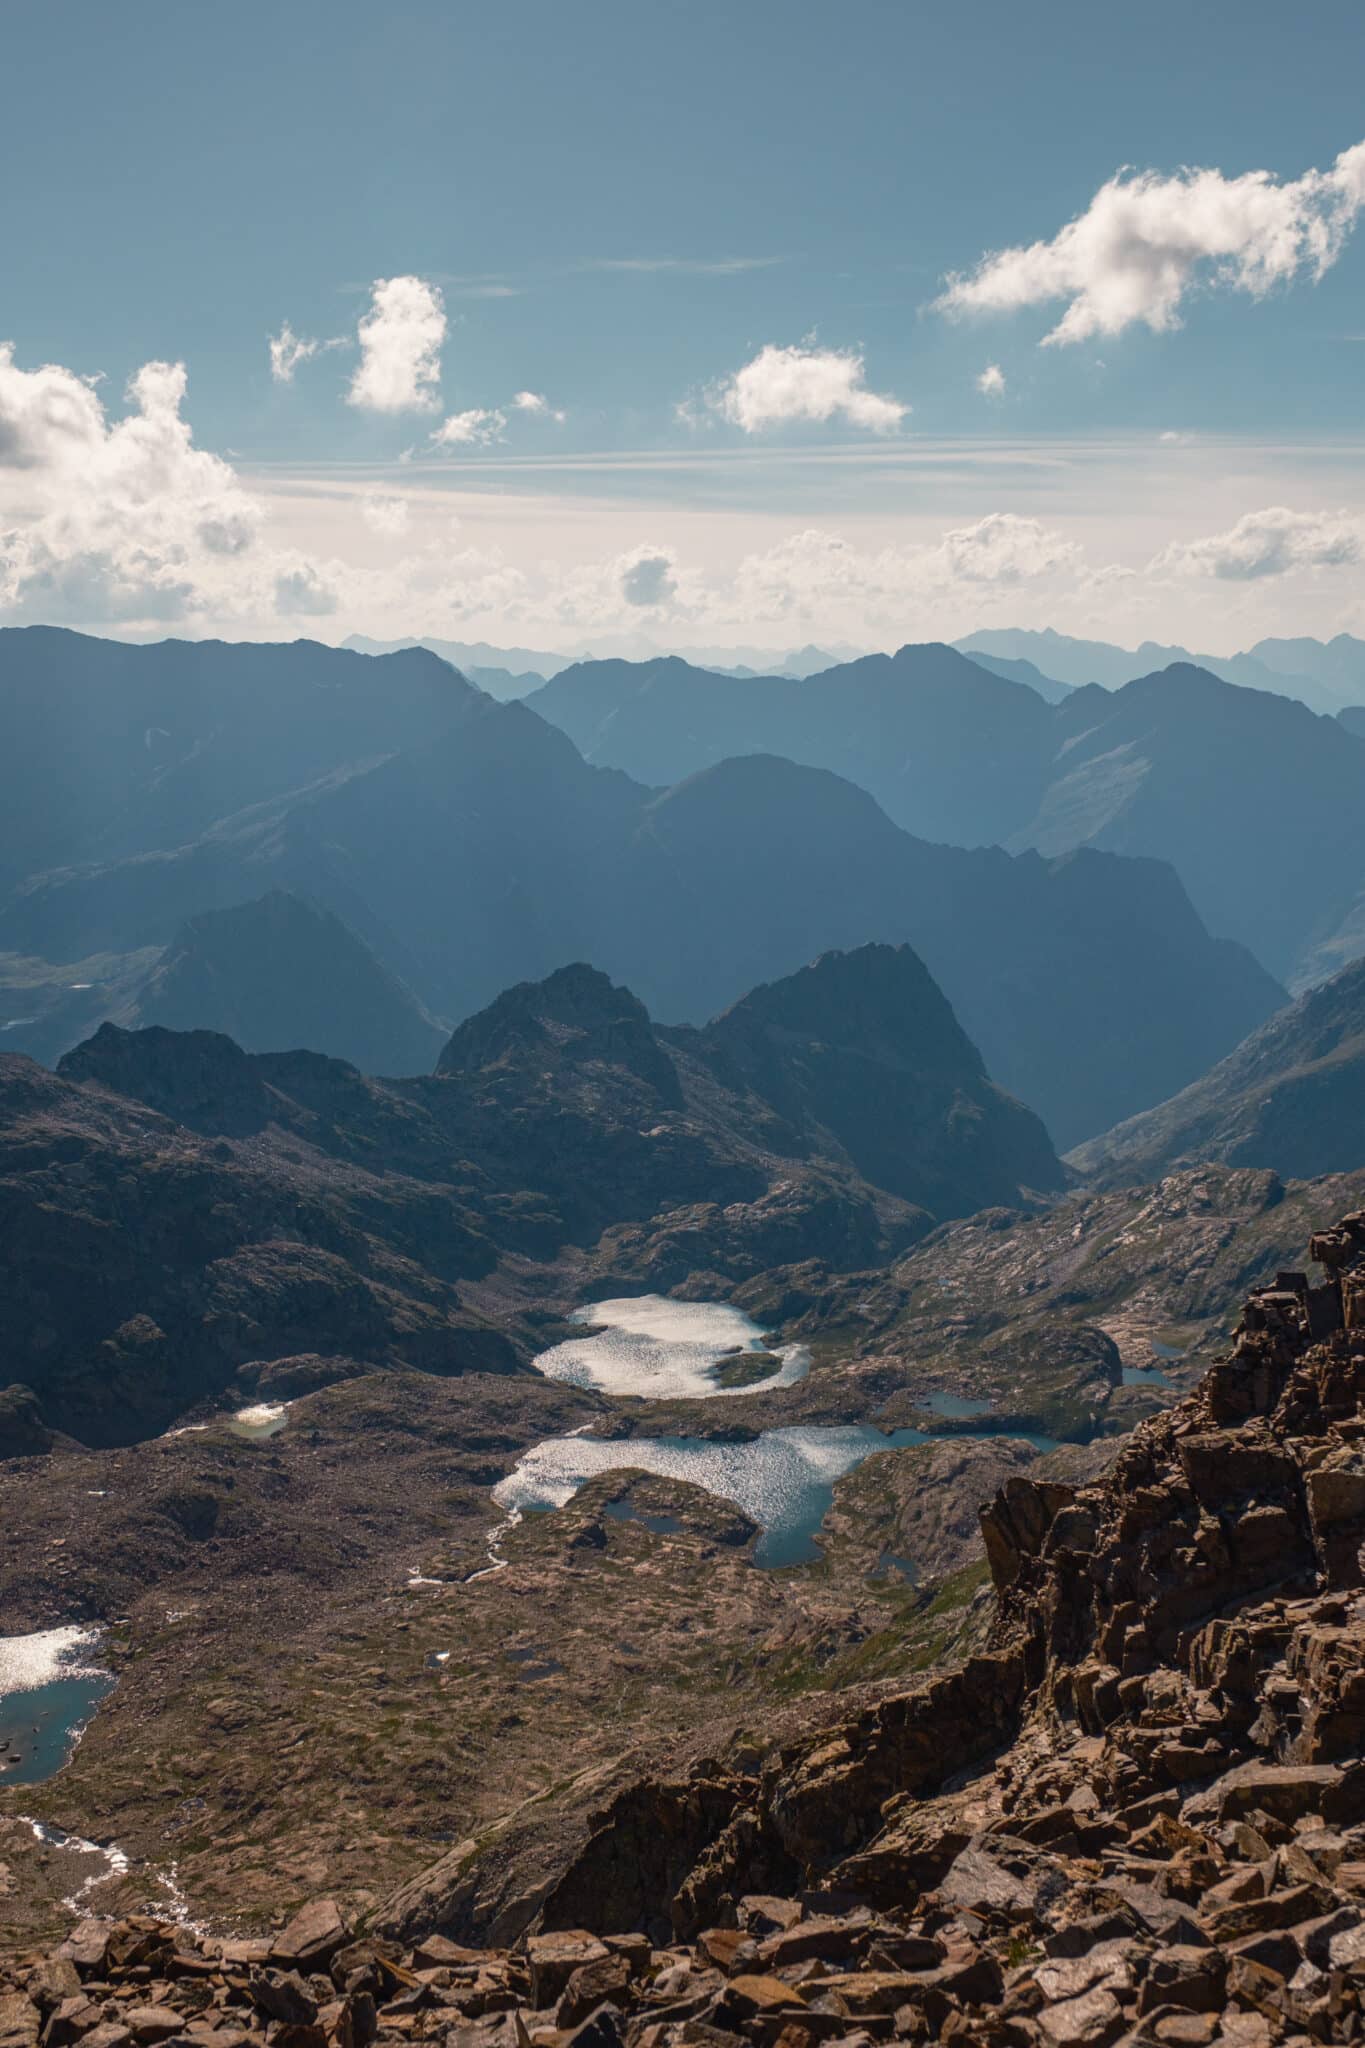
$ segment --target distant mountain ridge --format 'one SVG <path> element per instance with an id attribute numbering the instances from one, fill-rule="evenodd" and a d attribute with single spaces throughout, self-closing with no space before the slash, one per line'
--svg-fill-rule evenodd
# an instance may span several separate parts
<path id="1" fill-rule="evenodd" d="M 1108 643 L 1075 638 L 1049 629 L 982 629 L 955 643 L 963 652 L 1034 662 L 1050 676 L 1077 688 L 1093 682 L 1110 690 L 1172 664 L 1194 665 L 1241 687 L 1265 690 L 1297 698 L 1319 712 L 1333 714 L 1345 705 L 1365 702 L 1365 641 L 1342 633 L 1326 644 L 1311 637 L 1260 640 L 1249 649 L 1230 656 L 1196 654 L 1183 647 L 1146 641 L 1132 651 Z"/>
<path id="2" fill-rule="evenodd" d="M 347 1060 L 368 1073 L 404 1075 L 429 1072 L 446 1035 L 413 995 L 335 915 L 277 888 L 253 902 L 199 915 L 182 927 L 122 1021 L 127 1029 L 155 1025 L 177 1030 L 210 1028 L 236 1040 L 247 1052 L 282 1052 L 305 1047 Z"/>
<path id="3" fill-rule="evenodd" d="M 1342 738 L 1352 718 L 1327 718 L 1282 693 L 1223 680 L 1203 668 L 1177 662 L 1111 689 L 1090 681 L 1050 703 L 1001 656 L 997 675 L 954 649 L 929 643 L 852 663 L 798 683 L 771 678 L 723 682 L 674 658 L 647 663 L 589 662 L 565 670 L 527 702 L 570 734 L 587 758 L 656 784 L 671 783 L 721 758 L 763 751 L 831 769 L 870 791 L 897 824 L 921 836 L 962 846 L 998 845 L 1052 855 L 1082 846 L 1171 860 L 1210 930 L 1248 946 L 1276 976 L 1300 983 L 1332 970 L 1365 945 L 1365 748 Z M 1007 636 L 1050 660 L 1054 636 Z"/>
<path id="4" fill-rule="evenodd" d="M 0 903 L 0 990 L 12 1018 L 31 1014 L 32 961 L 107 961 L 66 981 L 108 976 L 111 1000 L 101 1012 L 98 989 L 80 992 L 79 1036 L 127 1000 L 127 973 L 114 958 L 167 947 L 187 920 L 283 889 L 331 912 L 433 1013 L 455 1019 L 477 1012 L 506 987 L 586 958 L 637 991 L 655 1017 L 702 1026 L 757 983 L 785 976 L 824 952 L 878 940 L 915 946 L 998 1082 L 1039 1112 L 1059 1145 L 1074 1144 L 1193 1080 L 1283 1001 L 1283 989 L 1239 947 L 1211 940 L 1168 866 L 1090 851 L 1054 858 L 930 844 L 899 829 L 866 791 L 833 773 L 757 752 L 720 760 L 661 791 L 585 760 L 570 739 L 524 704 L 497 705 L 426 652 L 370 658 L 304 644 L 291 650 L 245 650 L 248 673 L 285 671 L 300 699 L 298 763 L 315 778 L 265 795 L 185 838 L 107 858 L 84 852 L 89 807 L 74 804 L 65 862 L 21 879 Z M 942 807 L 959 783 L 977 805 L 1018 778 L 1018 755 L 997 760 L 993 785 L 980 756 L 992 706 L 1025 753 L 1071 712 L 942 648 L 921 663 L 880 657 L 855 667 L 851 701 L 868 703 L 857 744 L 871 757 L 885 693 L 924 704 L 945 735 L 939 755 L 891 767 Z M 349 729 L 308 739 L 302 703 L 334 704 L 333 662 L 346 688 L 362 691 L 361 757 L 346 757 Z M 704 677 L 721 696 L 838 703 L 838 685 L 772 679 L 757 685 Z M 395 683 L 406 691 L 402 747 L 374 747 L 374 700 Z M 256 732 L 275 730 L 280 714 L 269 700 L 260 722 L 243 711 L 227 790 L 235 801 Z M 27 639 L 0 634 L 0 692 Z M 94 669 L 101 644 L 72 636 L 77 662 Z M 117 649 L 108 688 L 117 697 L 129 650 Z M 151 669 L 174 673 L 178 649 Z"/>

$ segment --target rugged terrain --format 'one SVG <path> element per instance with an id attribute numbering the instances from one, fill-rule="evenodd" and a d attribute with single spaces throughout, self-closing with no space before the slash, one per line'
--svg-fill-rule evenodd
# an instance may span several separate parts
<path id="1" fill-rule="evenodd" d="M 828 957 L 786 985 L 769 986 L 706 1032 L 659 1033 L 636 998 L 585 966 L 510 991 L 452 1035 L 434 1077 L 383 1082 L 310 1052 L 250 1055 L 217 1033 L 103 1028 L 50 1074 L 24 1058 L 1 1058 L 0 1186 L 12 1277 L 0 1315 L 9 1375 L 36 1395 L 50 1425 L 89 1442 L 144 1435 L 226 1386 L 240 1366 L 305 1351 L 448 1372 L 527 1367 L 537 1328 L 626 1273 L 671 1288 L 701 1269 L 718 1285 L 803 1258 L 862 1268 L 924 1234 L 937 1220 L 1060 1186 L 1062 1171 L 1038 1119 L 994 1087 L 940 992 L 908 948 Z M 617 1259 L 622 1228 L 638 1234 L 628 1262 Z"/>
<path id="2" fill-rule="evenodd" d="M 1234 1347 L 1179 1406 L 1142 1424 L 1106 1476 L 1072 1483 L 1011 1475 L 982 1519 L 998 1604 L 985 1639 L 955 1667 L 906 1684 L 905 1671 L 747 1723 L 741 1707 L 691 1732 L 662 1769 L 623 1759 L 575 1785 L 576 1821 L 532 1799 L 346 1924 L 355 1907 L 319 1897 L 269 1933 L 223 1938 L 154 1919 L 83 1921 L 59 1947 L 11 1962 L 1 2010 L 7 2042 L 158 2042 L 399 2042 L 417 2033 L 490 2048 L 637 2045 L 958 2039 L 1075 2048 L 1125 2041 L 1182 2044 L 1355 2040 L 1365 2017 L 1365 1557 L 1364 1215 L 1313 1239 L 1321 1284 L 1292 1269 L 1251 1297 Z M 721 1548 L 744 1533 L 711 1520 Z"/>

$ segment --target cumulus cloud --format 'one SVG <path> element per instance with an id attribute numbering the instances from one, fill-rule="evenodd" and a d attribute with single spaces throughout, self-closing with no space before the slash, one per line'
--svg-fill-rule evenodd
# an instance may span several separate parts
<path id="1" fill-rule="evenodd" d="M 1006 377 L 998 364 L 990 364 L 977 376 L 976 385 L 979 392 L 989 397 L 1002 396 L 1006 388 Z"/>
<path id="2" fill-rule="evenodd" d="M 1362 558 L 1362 524 L 1344 513 L 1299 513 L 1283 507 L 1271 507 L 1242 516 L 1229 530 L 1189 542 L 1171 543 L 1151 563 L 1152 572 L 1243 582 L 1284 575 L 1297 570 L 1313 570 L 1356 565 Z"/>
<path id="3" fill-rule="evenodd" d="M 438 405 L 442 347 L 448 329 L 441 290 L 416 276 L 401 276 L 374 282 L 370 308 L 359 322 L 357 333 L 361 354 L 347 393 L 348 402 L 355 407 L 384 414 L 435 410 Z"/>
<path id="4" fill-rule="evenodd" d="M 409 523 L 410 509 L 407 499 L 370 491 L 361 502 L 362 519 L 372 532 L 388 536 L 396 536 L 405 533 Z"/>
<path id="5" fill-rule="evenodd" d="M 925 553 L 921 565 L 933 572 L 941 572 L 940 580 L 1015 586 L 1024 581 L 1078 568 L 1083 554 L 1079 547 L 1036 519 L 1010 514 L 990 514 L 971 525 L 946 531 L 937 547 Z"/>
<path id="6" fill-rule="evenodd" d="M 1032 582 L 1055 589 L 1072 586 L 1087 573 L 1081 548 L 1041 522 L 1011 514 L 993 514 L 969 525 L 945 531 L 936 542 L 870 550 L 858 549 L 841 536 L 814 528 L 792 535 L 772 548 L 744 558 L 733 579 L 738 612 L 752 620 L 805 622 L 862 617 L 865 631 L 900 632 L 907 611 L 940 616 L 943 605 L 968 604 L 974 613 Z"/>
<path id="7" fill-rule="evenodd" d="M 485 445 L 501 437 L 507 425 L 506 414 L 498 409 L 474 408 L 448 416 L 431 437 L 432 444 L 439 447 L 453 447 L 473 445 Z"/>
<path id="8" fill-rule="evenodd" d="M 1260 170 L 1229 178 L 1217 169 L 1181 169 L 1171 175 L 1123 170 L 1099 189 L 1084 212 L 1049 239 L 989 253 L 969 274 L 952 276 L 936 306 L 949 314 L 1007 313 L 1060 300 L 1068 301 L 1064 315 L 1044 340 L 1057 346 L 1122 332 L 1138 322 L 1159 333 L 1177 326 L 1183 299 L 1199 282 L 1234 289 L 1257 298 L 1303 274 L 1317 280 L 1336 260 L 1365 200 L 1365 146 L 1363 141 L 1339 155 L 1331 169 L 1283 182 Z"/>
<path id="9" fill-rule="evenodd" d="M 337 611 L 339 602 L 337 591 L 310 562 L 300 562 L 297 566 L 277 573 L 274 585 L 274 608 L 281 616 L 325 616 Z"/>
<path id="10" fill-rule="evenodd" d="M 181 410 L 188 382 L 183 364 L 148 362 L 128 382 L 126 415 L 111 421 L 94 385 L 58 364 L 23 371 L 8 344 L 0 346 L 0 606 L 25 616 L 170 619 L 191 610 L 201 586 L 221 583 L 227 566 L 252 553 L 265 514 L 224 460 L 196 446 Z"/>
<path id="11" fill-rule="evenodd" d="M 858 352 L 820 349 L 812 346 L 783 347 L 769 344 L 750 362 L 710 393 L 710 404 L 725 418 L 749 434 L 790 422 L 827 423 L 839 418 L 852 426 L 887 433 L 900 425 L 910 409 L 906 404 L 867 389 L 863 357 Z"/>
<path id="12" fill-rule="evenodd" d="M 643 547 L 622 558 L 620 565 L 620 593 L 627 605 L 639 608 L 661 607 L 668 604 L 677 596 L 678 588 L 674 559 L 666 550 Z"/>

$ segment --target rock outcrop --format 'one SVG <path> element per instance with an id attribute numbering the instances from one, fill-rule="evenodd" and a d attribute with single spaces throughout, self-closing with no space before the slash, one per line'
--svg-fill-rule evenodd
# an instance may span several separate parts
<path id="1" fill-rule="evenodd" d="M 1233 1351 L 1180 1406 L 1143 1425 L 1101 1484 L 1076 1488 L 1014 1476 L 982 1517 L 1000 1608 L 988 1651 L 911 1690 L 887 1690 L 852 1715 L 761 1758 L 732 1753 L 698 1767 L 684 1784 L 662 1778 L 622 1790 L 572 1862 L 525 1895 L 528 1929 L 589 1928 L 601 1939 L 639 1930 L 678 1951 L 686 1976 L 615 2002 L 636 2026 L 697 2022 L 769 2041 L 775 2016 L 817 2040 L 845 2034 L 1054 2043 L 1356 2038 L 1365 1976 L 1365 1212 L 1312 1241 L 1327 1281 L 1289 1272 L 1250 1299 Z M 441 1866 L 393 1899 L 383 1924 L 396 1937 L 434 1926 L 477 1936 L 481 1873 L 466 1851 L 459 1870 Z M 764 2004 L 743 2008 L 735 1974 L 777 1976 Z M 803 1930 L 799 1943 L 763 1945 L 777 1928 Z M 498 1900 L 501 1939 L 510 1935 L 506 1884 Z M 696 2005 L 672 2009 L 684 1982 Z"/>

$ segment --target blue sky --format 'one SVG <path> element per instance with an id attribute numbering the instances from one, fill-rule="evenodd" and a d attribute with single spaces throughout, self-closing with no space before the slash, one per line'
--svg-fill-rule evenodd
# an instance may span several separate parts
<path id="1" fill-rule="evenodd" d="M 1137 14 L 1077 5 L 694 4 L 284 5 L 9 3 L 0 148 L 0 338 L 14 346 L 0 402 L 2 616 L 62 616 L 106 630 L 402 631 L 624 646 L 821 638 L 871 645 L 984 623 L 1057 623 L 1122 639 L 1150 631 L 1230 646 L 1262 632 L 1356 625 L 1365 264 L 1355 185 L 1301 187 L 1365 138 L 1365 26 L 1357 6 L 1150 5 Z M 1185 165 L 1218 173 L 1212 206 L 1252 206 L 1239 181 L 1258 170 L 1295 194 L 1303 246 L 1267 274 L 1274 224 L 1192 261 L 1174 302 L 1065 341 L 1045 343 L 1085 284 L 1055 291 L 991 274 L 968 305 L 935 306 L 952 274 L 971 276 L 987 253 L 1052 241 L 1126 165 L 1157 174 L 1145 219 L 1177 245 L 1197 197 L 1173 180 Z M 351 403 L 377 280 L 414 280 L 445 324 L 409 405 Z M 32 427 L 67 387 L 16 383 L 47 366 L 86 381 L 103 415 L 48 473 Z M 184 366 L 185 389 L 141 397 L 160 449 L 127 487 L 129 450 L 100 441 L 128 412 L 125 385 L 148 362 Z M 285 325 L 318 349 L 274 377 L 267 344 Z M 153 570 L 144 585 L 110 533 L 121 505 Z M 70 498 L 82 462 L 110 500 L 103 523 Z M 5 463 L 6 405 L 27 420 L 24 462 Z M 1327 260 L 1306 239 L 1327 222 Z"/>

